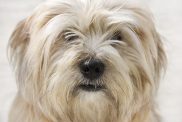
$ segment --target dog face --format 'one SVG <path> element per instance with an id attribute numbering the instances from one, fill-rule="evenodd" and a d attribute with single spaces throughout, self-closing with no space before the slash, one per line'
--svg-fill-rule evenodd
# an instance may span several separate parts
<path id="1" fill-rule="evenodd" d="M 37 111 L 39 111 L 48 118 L 53 121 L 80 122 L 116 122 L 120 120 L 129 121 L 136 112 L 147 103 L 153 103 L 153 96 L 155 95 L 159 82 L 161 71 L 165 66 L 165 56 L 162 43 L 153 23 L 149 13 L 144 10 L 140 7 L 121 1 L 116 0 L 112 2 L 108 0 L 58 0 L 56 1 L 49 1 L 41 5 L 35 10 L 31 16 L 19 23 L 11 38 L 9 46 L 9 50 L 11 61 L 15 67 L 18 87 L 21 94 L 30 104 L 34 104 Z"/>

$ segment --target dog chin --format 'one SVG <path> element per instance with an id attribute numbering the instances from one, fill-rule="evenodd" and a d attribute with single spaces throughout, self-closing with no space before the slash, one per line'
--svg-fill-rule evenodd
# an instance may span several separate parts
<path id="1" fill-rule="evenodd" d="M 97 120 L 99 122 L 109 122 L 113 121 L 117 122 L 116 117 L 117 119 L 117 110 L 118 110 L 114 100 L 109 97 L 107 93 L 103 90 L 85 90 L 81 89 L 77 95 L 77 96 L 73 97 L 75 98 L 71 100 L 73 104 L 69 105 L 72 107 L 70 109 L 74 115 L 74 120 L 72 121 L 78 122 L 82 122 L 84 119 L 84 122 L 92 122 Z"/>

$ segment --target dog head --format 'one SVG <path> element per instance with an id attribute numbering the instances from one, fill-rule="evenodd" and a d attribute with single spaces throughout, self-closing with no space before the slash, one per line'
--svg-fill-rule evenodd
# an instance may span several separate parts
<path id="1" fill-rule="evenodd" d="M 9 48 L 10 59 L 15 69 L 19 91 L 25 100 L 35 105 L 37 110 L 41 112 L 52 121 L 62 120 L 67 122 L 71 121 L 82 122 L 91 122 L 95 121 L 100 122 L 124 120 L 129 118 L 144 105 L 149 103 L 153 103 L 153 97 L 156 92 L 161 74 L 161 70 L 165 68 L 165 55 L 160 37 L 155 28 L 150 13 L 138 6 L 121 1 L 116 0 L 112 1 L 106 0 L 55 0 L 48 1 L 39 6 L 30 16 L 18 24 L 10 39 Z"/>

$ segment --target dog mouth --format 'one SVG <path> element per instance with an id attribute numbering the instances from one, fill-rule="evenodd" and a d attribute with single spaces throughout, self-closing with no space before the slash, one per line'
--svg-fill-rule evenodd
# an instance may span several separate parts
<path id="1" fill-rule="evenodd" d="M 79 87 L 81 90 L 91 92 L 101 91 L 101 90 L 105 89 L 105 86 L 101 84 L 80 84 Z"/>

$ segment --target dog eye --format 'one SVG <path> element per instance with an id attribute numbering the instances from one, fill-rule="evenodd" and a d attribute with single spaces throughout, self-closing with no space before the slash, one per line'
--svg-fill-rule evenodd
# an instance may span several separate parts
<path id="1" fill-rule="evenodd" d="M 73 41 L 79 38 L 79 36 L 74 33 L 70 31 L 65 31 L 63 35 L 64 39 L 67 41 Z"/>
<path id="2" fill-rule="evenodd" d="M 67 41 L 73 41 L 79 38 L 80 37 L 76 35 L 72 35 L 70 36 L 66 36 L 65 39 Z"/>
<path id="3" fill-rule="evenodd" d="M 123 39 L 121 33 L 120 32 L 116 32 L 116 34 L 115 32 L 111 38 L 111 40 L 119 40 L 119 41 Z"/>

